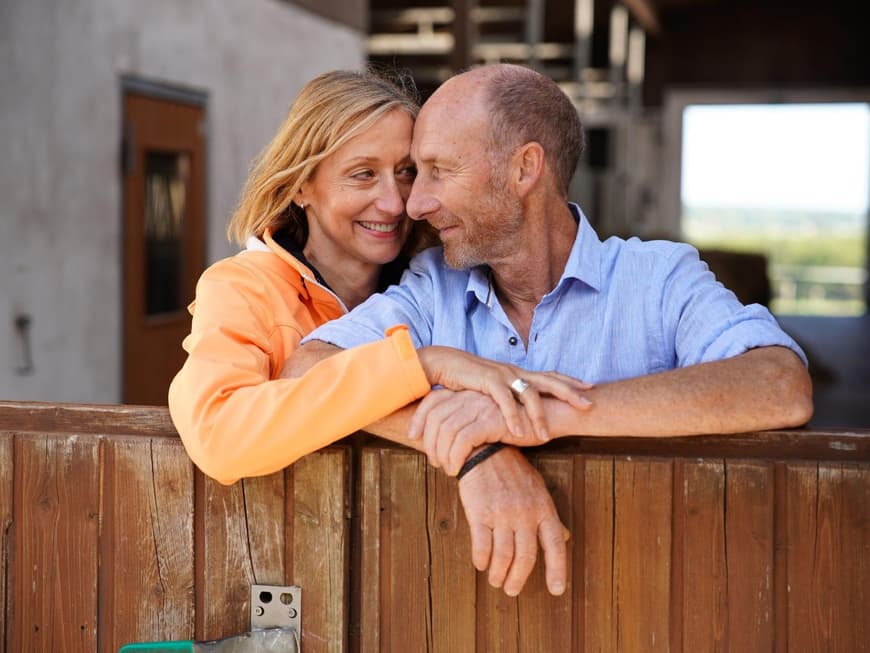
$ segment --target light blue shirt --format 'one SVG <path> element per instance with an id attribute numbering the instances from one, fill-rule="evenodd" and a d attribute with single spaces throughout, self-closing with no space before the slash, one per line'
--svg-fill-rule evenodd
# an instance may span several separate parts
<path id="1" fill-rule="evenodd" d="M 602 383 L 735 356 L 755 347 L 778 345 L 789 347 L 807 363 L 803 351 L 779 326 L 766 307 L 756 304 L 745 306 L 714 277 L 693 246 L 674 242 L 611 238 L 601 242 L 577 205 L 570 205 L 579 219 L 578 233 L 561 279 L 536 307 L 526 347 L 498 301 L 486 267 L 455 271 L 445 264 L 441 247 L 426 250 L 413 259 L 400 284 L 372 297 L 345 316 L 317 328 L 303 342 L 317 338 L 345 349 L 382 338 L 388 326 L 405 323 L 416 346 L 446 345 L 533 371 L 557 371 L 589 382 Z"/>

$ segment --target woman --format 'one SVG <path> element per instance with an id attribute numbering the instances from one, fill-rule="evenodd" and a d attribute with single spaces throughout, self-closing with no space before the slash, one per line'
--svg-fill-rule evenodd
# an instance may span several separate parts
<path id="1" fill-rule="evenodd" d="M 305 335 L 324 322 L 334 319 L 398 279 L 409 256 L 427 241 L 423 223 L 412 224 L 403 209 L 416 173 L 409 154 L 417 103 L 404 87 L 369 72 L 336 71 L 318 76 L 303 88 L 271 143 L 263 151 L 249 178 L 227 233 L 247 249 L 206 269 L 197 286 L 191 333 L 182 343 L 189 356 L 168 390 L 170 414 L 191 458 L 204 473 L 227 485 L 242 477 L 269 474 L 425 395 L 434 384 L 485 391 L 496 399 L 513 431 L 528 426 L 508 388 L 518 370 L 442 348 L 416 353 L 405 328 L 392 328 L 382 341 L 333 356 L 297 379 L 278 379 L 283 364 Z M 571 384 L 542 374 L 523 374 L 539 388 L 564 397 L 572 393 Z M 533 387 L 521 395 L 531 416 L 539 399 Z"/>

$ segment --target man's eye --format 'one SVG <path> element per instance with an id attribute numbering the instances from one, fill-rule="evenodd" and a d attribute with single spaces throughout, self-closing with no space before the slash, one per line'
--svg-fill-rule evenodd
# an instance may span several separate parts
<path id="1" fill-rule="evenodd" d="M 413 166 L 409 166 L 399 170 L 397 174 L 398 177 L 403 180 L 412 181 L 414 180 L 417 174 L 417 169 Z"/>

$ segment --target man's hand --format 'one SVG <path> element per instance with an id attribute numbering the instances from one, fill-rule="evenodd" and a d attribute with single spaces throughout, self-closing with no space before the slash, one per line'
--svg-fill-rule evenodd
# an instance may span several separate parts
<path id="1" fill-rule="evenodd" d="M 548 395 L 563 401 L 581 411 L 589 408 L 590 402 L 584 392 L 594 387 L 593 385 L 557 372 L 531 372 L 509 364 L 489 360 L 451 347 L 427 346 L 418 350 L 419 359 L 427 378 L 432 385 L 439 385 L 452 390 L 474 390 L 490 396 L 500 409 L 510 432 L 517 436 L 535 433 L 539 440 L 538 444 L 547 441 L 550 437 L 541 395 Z M 512 389 L 512 382 L 525 381 L 525 389 L 518 393 Z"/>
<path id="2" fill-rule="evenodd" d="M 504 413 L 490 396 L 473 391 L 433 390 L 420 402 L 409 424 L 408 436 L 411 441 L 422 439 L 424 449 L 433 467 L 442 467 L 447 474 L 456 475 L 473 450 L 483 444 L 499 441 L 518 446 L 533 446 L 542 444 L 540 437 L 534 433 L 529 417 L 521 410 L 519 417 L 521 427 L 516 435 L 507 429 Z M 584 411 L 590 409 L 591 403 L 583 406 Z"/>
<path id="3" fill-rule="evenodd" d="M 560 595 L 565 591 L 567 580 L 567 558 L 566 543 L 570 533 L 561 522 L 552 499 L 540 474 L 519 451 L 512 447 L 506 447 L 471 470 L 459 482 L 460 496 L 470 528 L 472 549 L 472 562 L 479 571 L 489 570 L 488 581 L 494 587 L 502 587 L 507 595 L 516 597 L 522 589 L 535 564 L 538 541 L 543 549 L 547 587 L 551 594 Z"/>

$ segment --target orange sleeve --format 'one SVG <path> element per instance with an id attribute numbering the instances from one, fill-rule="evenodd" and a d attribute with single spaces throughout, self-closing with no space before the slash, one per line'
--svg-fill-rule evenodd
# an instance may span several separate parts
<path id="1" fill-rule="evenodd" d="M 224 275 L 208 270 L 198 285 L 192 332 L 183 342 L 189 357 L 171 385 L 169 393 L 170 414 L 191 458 L 205 474 L 227 485 L 243 477 L 269 474 L 283 468 L 304 456 L 372 423 L 426 394 L 430 387 L 406 329 L 393 329 L 384 340 L 341 352 L 318 363 L 297 379 L 274 379 L 289 355 L 312 325 L 276 324 L 270 306 L 273 301 L 287 301 L 270 295 L 260 280 L 236 273 Z"/>

